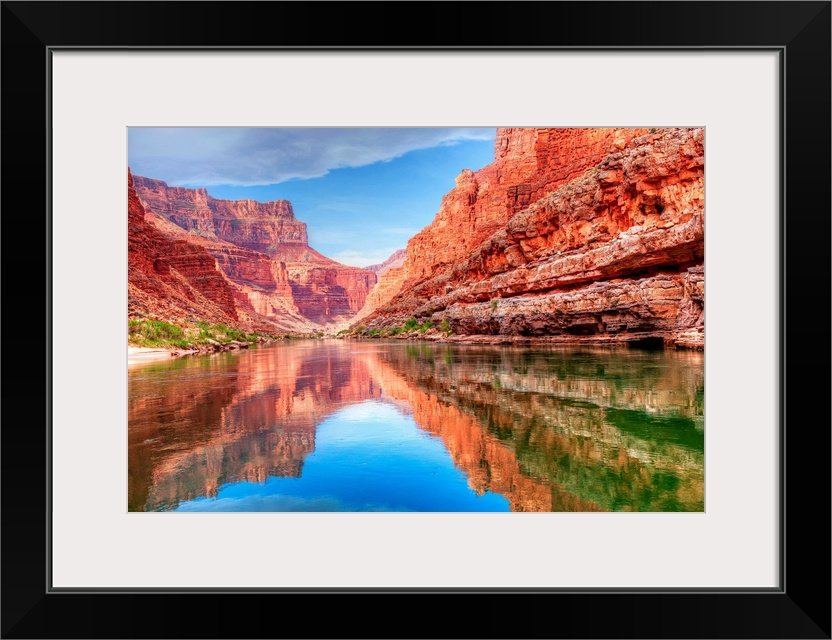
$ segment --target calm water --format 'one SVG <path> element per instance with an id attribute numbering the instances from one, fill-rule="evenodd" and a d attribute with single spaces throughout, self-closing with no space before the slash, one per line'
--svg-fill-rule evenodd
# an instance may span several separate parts
<path id="1" fill-rule="evenodd" d="M 133 366 L 129 368 L 128 507 L 130 511 L 700 511 L 704 509 L 704 360 L 702 352 L 615 349 L 488 347 L 398 342 L 321 340 L 288 342 L 241 352 L 189 357 Z"/>

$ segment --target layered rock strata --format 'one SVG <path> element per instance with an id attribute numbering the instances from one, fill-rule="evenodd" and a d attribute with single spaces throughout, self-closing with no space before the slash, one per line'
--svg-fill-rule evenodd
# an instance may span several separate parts
<path id="1" fill-rule="evenodd" d="M 702 347 L 704 337 L 704 133 L 702 129 L 614 130 L 568 130 L 522 130 L 522 135 L 506 129 L 498 134 L 495 163 L 477 173 L 464 172 L 431 226 L 410 241 L 401 274 L 388 273 L 379 282 L 395 294 L 364 314 L 368 326 L 401 326 L 410 316 L 448 322 L 456 335 L 474 334 L 624 341 L 654 339 L 681 346 Z M 491 196 L 490 215 L 476 215 L 475 204 L 497 189 L 478 177 L 496 175 L 526 180 L 529 189 L 504 184 L 503 196 Z M 497 204 L 503 207 L 503 222 L 498 223 Z M 460 228 L 472 228 L 472 233 L 459 233 Z"/>
<path id="2" fill-rule="evenodd" d="M 380 276 L 390 269 L 393 268 L 400 267 L 404 263 L 407 254 L 405 249 L 399 249 L 383 262 L 375 265 L 367 266 L 366 269 L 372 271 Z"/>
<path id="3" fill-rule="evenodd" d="M 154 315 L 176 320 L 189 319 L 200 319 L 213 322 L 235 322 L 239 320 L 232 289 L 217 268 L 215 259 L 202 247 L 180 240 L 171 240 L 145 220 L 145 210 L 134 188 L 133 176 L 128 172 L 128 313 L 130 317 Z"/>
<path id="4" fill-rule="evenodd" d="M 404 278 L 404 270 L 403 266 L 407 256 L 406 250 L 398 250 L 381 264 L 370 266 L 366 268 L 376 273 L 378 280 L 368 294 L 364 305 L 353 319 L 353 323 L 359 322 L 365 317 L 392 299 L 401 289 Z"/>
<path id="5" fill-rule="evenodd" d="M 309 247 L 306 224 L 296 219 L 291 204 L 285 200 L 262 203 L 251 200 L 232 201 L 213 198 L 204 190 L 169 186 L 163 181 L 136 176 L 135 183 L 140 197 L 151 214 L 153 223 L 169 235 L 202 245 L 216 259 L 219 268 L 233 284 L 238 305 L 254 315 L 273 322 L 294 324 L 296 328 L 315 329 L 314 325 L 332 323 L 353 317 L 364 305 L 367 295 L 377 280 L 374 272 L 337 263 Z"/>
<path id="6" fill-rule="evenodd" d="M 212 259 L 216 270 L 223 276 L 232 293 L 238 324 L 251 330 L 273 331 L 310 332 L 318 326 L 302 315 L 292 301 L 292 294 L 285 267 L 262 253 L 192 234 L 155 213 L 151 211 L 145 214 L 147 225 L 162 233 L 168 239 L 186 243 L 207 252 Z"/>
<path id="7" fill-rule="evenodd" d="M 577 177 L 598 163 L 610 149 L 622 147 L 638 135 L 646 133 L 648 129 L 588 129 L 501 128 L 496 133 L 494 162 L 478 171 L 463 170 L 456 180 L 456 187 L 444 196 L 434 221 L 409 241 L 406 259 L 401 270 L 380 275 L 377 290 L 359 314 L 359 318 L 367 317 L 390 301 L 396 294 L 448 269 L 455 263 L 466 258 L 481 243 L 503 227 L 514 214 L 549 191 Z"/>

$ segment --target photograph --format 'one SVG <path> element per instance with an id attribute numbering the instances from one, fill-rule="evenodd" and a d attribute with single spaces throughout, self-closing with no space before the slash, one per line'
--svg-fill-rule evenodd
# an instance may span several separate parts
<path id="1" fill-rule="evenodd" d="M 806 344 L 806 309 L 830 307 L 830 129 L 832 1 L 540 3 L 531 14 L 510 3 L 407 5 L 404 16 L 379 4 L 241 3 L 166 3 L 161 12 L 136 3 L 3 1 L 4 185 L 7 320 L 19 315 L 20 332 L 7 321 L 4 448 L 1 638 L 237 637 L 390 637 L 390 619 L 402 618 L 412 636 L 632 638 L 832 638 L 828 516 L 801 507 L 808 489 L 821 505 L 830 504 L 830 435 L 813 399 L 829 397 L 829 379 L 810 366 L 830 345 L 825 331 Z M 437 616 L 413 615 L 426 596 L 430 603 L 483 602 L 490 613 L 437 634 Z M 320 621 L 272 624 L 270 617 L 233 615 L 241 602 L 270 610 L 313 600 L 333 612 Z M 540 615 L 518 621 L 491 608 L 518 600 L 539 610 L 569 612 L 555 623 Z M 355 603 L 384 606 L 386 615 L 355 616 Z"/>
<path id="2" fill-rule="evenodd" d="M 705 512 L 704 126 L 642 127 L 345 127 L 129 127 L 127 169 L 127 415 L 128 512 Z"/>

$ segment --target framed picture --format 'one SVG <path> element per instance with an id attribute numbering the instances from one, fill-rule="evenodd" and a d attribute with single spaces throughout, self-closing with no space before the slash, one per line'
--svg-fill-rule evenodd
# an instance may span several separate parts
<path id="1" fill-rule="evenodd" d="M 806 318 L 829 309 L 830 2 L 479 4 L 401 3 L 405 24 L 391 5 L 280 3 L 142 3 L 4 2 L 3 11 L 5 294 L 8 328 L 21 308 L 26 318 L 47 318 L 42 340 L 7 334 L 3 486 L 3 636 L 8 637 L 248 637 L 270 633 L 295 636 L 346 635 L 340 622 L 275 628 L 257 617 L 180 615 L 184 610 L 221 611 L 242 594 L 281 608 L 314 597 L 355 616 L 355 603 L 378 604 L 409 620 L 406 634 L 438 636 L 436 619 L 413 614 L 413 604 L 464 595 L 508 606 L 519 603 L 556 614 L 516 622 L 496 612 L 466 626 L 477 636 L 671 637 L 830 637 L 828 402 L 828 374 L 819 377 L 803 353 L 829 353 L 826 329 L 807 346 Z M 537 514 L 409 513 L 301 513 L 146 514 L 126 508 L 132 462 L 128 458 L 124 312 L 128 297 L 126 187 L 130 130 L 169 127 L 450 127 L 627 128 L 648 136 L 663 128 L 701 131 L 704 141 L 706 313 L 705 372 L 704 504 L 693 513 L 594 513 L 590 508 Z M 400 635 L 364 614 L 356 635 Z M 398 43 L 373 26 L 379 18 L 395 20 Z M 793 506 L 808 495 L 822 507 L 821 515 Z M 31 397 L 28 416 L 10 412 Z M 171 618 L 181 621 L 175 631 L 158 623 Z"/>

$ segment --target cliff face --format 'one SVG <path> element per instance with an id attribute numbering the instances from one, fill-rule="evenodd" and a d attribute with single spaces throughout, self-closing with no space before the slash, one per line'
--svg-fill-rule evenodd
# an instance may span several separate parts
<path id="1" fill-rule="evenodd" d="M 457 262 L 466 259 L 477 246 L 502 228 L 513 215 L 557 187 L 579 176 L 588 169 L 598 164 L 609 150 L 625 145 L 638 135 L 646 133 L 648 129 L 560 129 L 504 128 L 497 131 L 494 162 L 478 171 L 463 170 L 456 180 L 456 187 L 445 196 L 433 222 L 409 241 L 403 268 L 399 271 L 380 274 L 379 285 L 358 317 L 366 317 L 389 302 L 403 289 L 409 289 L 430 278 L 446 272 Z"/>
<path id="2" fill-rule="evenodd" d="M 315 330 L 315 325 L 338 322 L 353 317 L 363 306 L 368 293 L 376 281 L 376 275 L 368 270 L 345 266 L 327 258 L 309 247 L 305 223 L 296 220 L 291 204 L 284 200 L 262 203 L 249 200 L 231 201 L 212 198 L 205 189 L 170 187 L 163 181 L 135 176 L 137 193 L 151 213 L 152 223 L 167 235 L 201 245 L 216 259 L 218 267 L 233 285 L 238 307 L 254 318 L 300 330 Z"/>
<path id="3" fill-rule="evenodd" d="M 294 303 L 285 264 L 264 254 L 215 239 L 211 239 L 189 232 L 151 211 L 146 214 L 146 220 L 149 226 L 169 239 L 197 246 L 207 252 L 213 259 L 216 266 L 225 278 L 232 292 L 239 323 L 250 329 L 306 332 L 315 330 L 317 325 L 301 314 Z"/>
<path id="4" fill-rule="evenodd" d="M 203 248 L 181 240 L 171 240 L 145 220 L 145 211 L 134 188 L 133 178 L 128 170 L 128 315 L 133 316 L 159 315 L 170 319 L 203 319 L 213 322 L 238 321 L 233 291 L 224 277 L 217 269 L 215 259 Z"/>
<path id="5" fill-rule="evenodd" d="M 386 290 L 396 293 L 365 314 L 369 326 L 399 326 L 410 316 L 447 319 L 455 334 L 482 334 L 516 336 L 544 336 L 566 340 L 633 340 L 649 338 L 686 346 L 701 346 L 704 339 L 704 137 L 703 129 L 661 129 L 652 133 L 634 129 L 501 130 L 497 137 L 495 163 L 477 173 L 463 172 L 432 225 L 411 240 L 402 274 L 387 274 Z"/>
<path id="6" fill-rule="evenodd" d="M 272 255 L 276 252 L 278 246 L 285 243 L 307 244 L 306 224 L 295 219 L 291 203 L 285 200 L 263 203 L 250 200 L 232 201 L 212 198 L 205 189 L 191 189 L 179 187 L 170 187 L 163 181 L 137 176 L 135 180 L 136 189 L 147 208 L 161 215 L 182 228 L 207 237 L 213 237 L 241 247 Z"/>
<path id="7" fill-rule="evenodd" d="M 379 277 L 390 269 L 402 266 L 406 258 L 407 254 L 406 249 L 401 249 L 396 251 L 388 258 L 384 262 L 366 267 L 366 269 L 375 272 Z"/>
<path id="8" fill-rule="evenodd" d="M 363 306 L 352 320 L 353 324 L 359 322 L 373 311 L 385 304 L 395 296 L 400 290 L 404 281 L 404 270 L 403 266 L 407 256 L 406 249 L 396 251 L 386 260 L 382 263 L 366 267 L 366 269 L 374 272 L 377 277 L 377 283 L 370 289 Z"/>
<path id="9" fill-rule="evenodd" d="M 559 186 L 578 177 L 586 170 L 597 165 L 614 145 L 624 145 L 647 129 L 527 129 L 499 129 L 495 142 L 495 162 L 478 171 L 464 170 L 456 180 L 456 187 L 443 198 L 439 211 L 432 224 L 411 239 L 407 247 L 406 277 L 422 279 L 467 256 L 482 242 L 501 229 L 511 217 Z"/>

